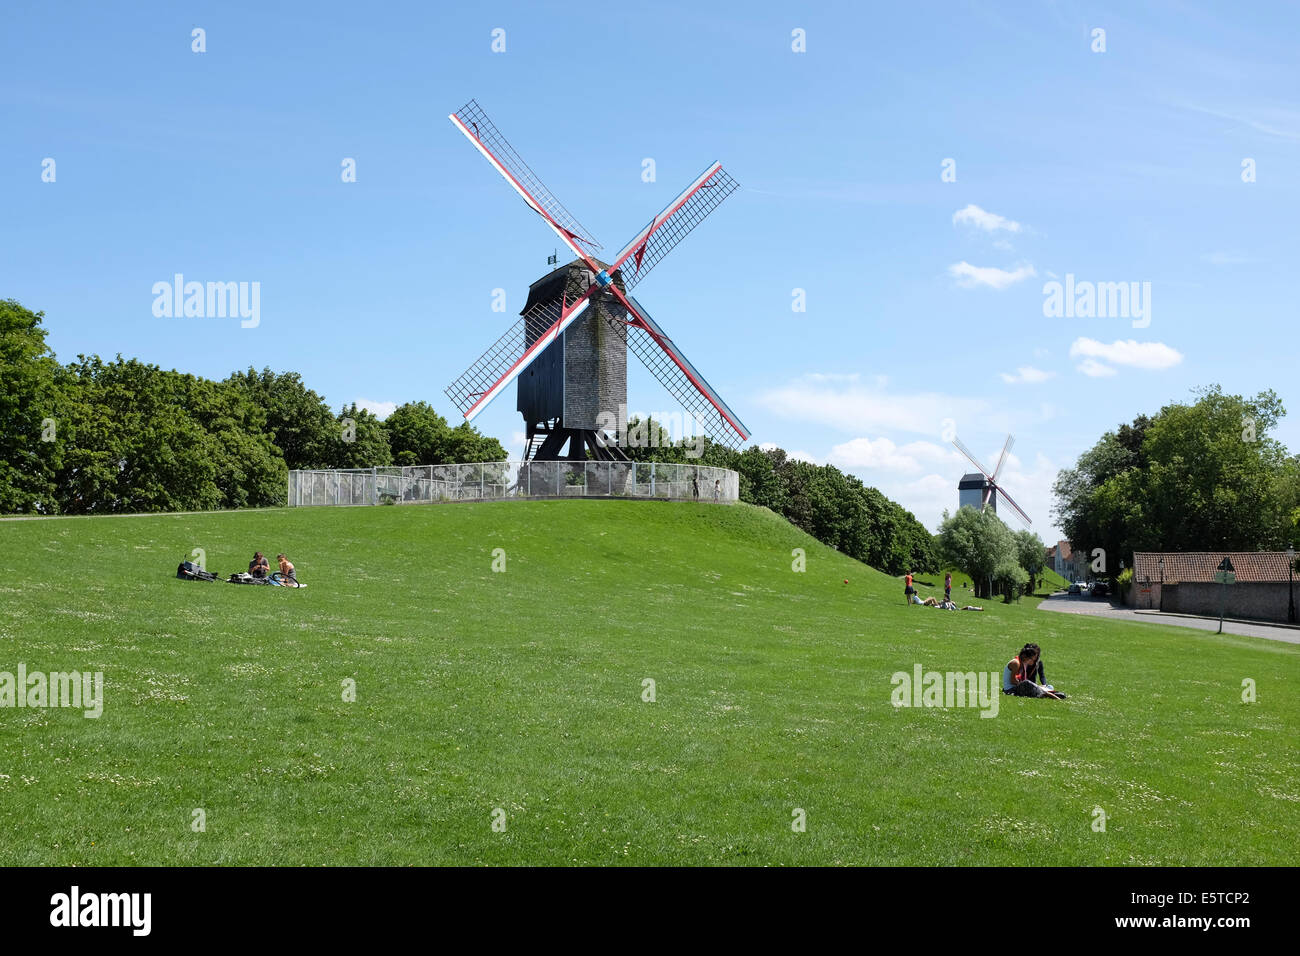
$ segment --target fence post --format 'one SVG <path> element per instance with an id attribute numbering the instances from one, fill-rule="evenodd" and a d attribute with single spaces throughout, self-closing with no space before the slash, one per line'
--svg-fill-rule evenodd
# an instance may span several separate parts
<path id="1" fill-rule="evenodd" d="M 650 491 L 649 495 L 652 499 L 655 495 L 656 463 L 652 462 L 651 464 Z"/>

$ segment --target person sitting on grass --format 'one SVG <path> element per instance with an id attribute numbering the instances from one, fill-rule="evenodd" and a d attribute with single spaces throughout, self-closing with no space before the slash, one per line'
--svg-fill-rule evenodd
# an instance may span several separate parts
<path id="1" fill-rule="evenodd" d="M 265 578 L 269 572 L 269 563 L 263 552 L 257 551 L 249 565 L 249 573 L 255 578 Z"/>
<path id="2" fill-rule="evenodd" d="M 280 553 L 277 557 L 282 580 L 289 580 L 297 582 L 295 568 L 293 564 L 289 561 L 284 553 Z"/>
<path id="3" fill-rule="evenodd" d="M 954 611 L 958 610 L 958 607 L 948 598 L 938 606 L 942 609 Z"/>
<path id="4" fill-rule="evenodd" d="M 1054 691 L 1050 685 L 1046 685 L 1045 672 L 1041 657 L 1041 650 L 1036 643 L 1026 643 L 1016 656 L 1011 659 L 1003 670 L 1003 694 L 1037 698 L 1046 697 L 1062 699 L 1066 696 Z"/>

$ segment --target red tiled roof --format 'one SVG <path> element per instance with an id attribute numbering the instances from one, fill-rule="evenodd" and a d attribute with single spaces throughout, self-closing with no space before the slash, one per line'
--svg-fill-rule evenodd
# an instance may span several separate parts
<path id="1" fill-rule="evenodd" d="M 1133 571 L 1135 580 L 1149 579 L 1156 582 L 1161 580 L 1160 557 L 1164 558 L 1163 579 L 1165 583 L 1190 582 L 1214 582 L 1216 570 L 1225 557 L 1230 558 L 1238 583 L 1287 581 L 1288 577 L 1286 554 L 1282 552 L 1205 552 L 1159 553 L 1134 553 Z"/>
<path id="2" fill-rule="evenodd" d="M 1066 541 L 1060 541 L 1058 544 L 1058 548 L 1063 560 L 1069 562 L 1072 558 L 1072 552 L 1070 544 Z"/>

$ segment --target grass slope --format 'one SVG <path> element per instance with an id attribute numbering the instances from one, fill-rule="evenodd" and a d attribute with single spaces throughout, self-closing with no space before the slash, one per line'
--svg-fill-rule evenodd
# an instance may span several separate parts
<path id="1" fill-rule="evenodd" d="M 98 721 L 67 710 L 0 709 L 0 862 L 7 864 L 416 864 L 439 863 L 1248 864 L 1293 862 L 1300 826 L 1295 735 L 1300 708 L 1300 648 L 1261 640 L 1036 612 L 1030 599 L 975 615 L 904 606 L 901 583 L 840 556 L 761 509 L 678 503 L 554 501 L 0 522 L 0 670 L 103 670 L 107 702 Z M 1005 699 L 995 720 L 974 709 L 894 709 L 890 674 L 925 669 L 996 671 L 1027 638 L 1043 644 L 1050 680 L 1074 695 L 1067 703 Z M 253 550 L 289 552 L 310 587 L 300 591 L 179 582 L 170 576 L 196 546 L 222 575 L 245 567 Z M 1241 703 L 1241 681 L 1257 681 L 1259 702 Z M 807 549 L 807 572 L 791 571 L 794 547 Z M 1091 830 L 1094 806 L 1108 812 L 1106 833 Z M 793 809 L 807 811 L 807 832 L 791 832 Z M 341 699 L 344 679 L 356 679 L 356 703 Z M 656 681 L 656 702 L 642 702 L 644 678 Z M 495 548 L 505 549 L 506 572 L 491 571 Z M 194 808 L 206 811 L 206 832 L 191 829 Z M 494 808 L 505 810 L 506 830 L 491 828 Z"/>

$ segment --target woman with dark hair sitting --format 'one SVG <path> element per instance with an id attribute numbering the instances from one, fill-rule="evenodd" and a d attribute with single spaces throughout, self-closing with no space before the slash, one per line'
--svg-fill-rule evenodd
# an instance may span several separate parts
<path id="1" fill-rule="evenodd" d="M 1019 653 L 1008 662 L 1003 672 L 1002 685 L 1003 693 L 1016 696 L 1035 697 L 1049 697 L 1062 700 L 1066 695 L 1055 691 L 1051 686 L 1047 684 L 1039 646 L 1035 643 L 1026 643 Z"/>
<path id="2" fill-rule="evenodd" d="M 262 552 L 257 551 L 249 566 L 249 573 L 255 578 L 265 578 L 269 572 L 269 562 Z"/>

